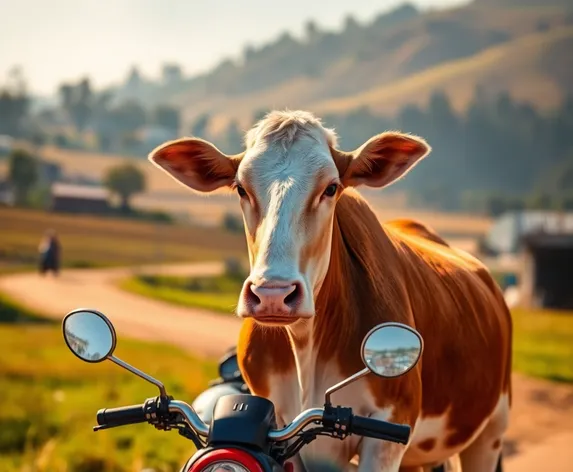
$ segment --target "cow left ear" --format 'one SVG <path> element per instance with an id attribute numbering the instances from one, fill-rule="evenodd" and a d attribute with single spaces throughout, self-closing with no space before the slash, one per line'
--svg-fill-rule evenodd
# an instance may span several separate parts
<path id="1" fill-rule="evenodd" d="M 379 188 L 387 186 L 403 177 L 419 162 L 430 153 L 431 148 L 424 139 L 416 136 L 395 132 L 387 132 L 373 137 L 349 155 L 353 156 L 341 177 L 343 185 L 348 186 L 366 185 Z"/>

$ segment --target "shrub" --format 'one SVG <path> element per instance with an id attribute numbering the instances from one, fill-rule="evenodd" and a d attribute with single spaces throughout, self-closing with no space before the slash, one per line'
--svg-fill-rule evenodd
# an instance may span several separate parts
<path id="1" fill-rule="evenodd" d="M 244 228 L 243 221 L 241 217 L 233 213 L 228 213 L 224 214 L 223 221 L 223 227 L 228 231 L 234 233 L 238 233 L 243 232 Z"/>

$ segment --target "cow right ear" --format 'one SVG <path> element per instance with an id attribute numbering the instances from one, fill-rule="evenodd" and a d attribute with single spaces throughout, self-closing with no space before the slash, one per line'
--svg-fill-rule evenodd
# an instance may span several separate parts
<path id="1" fill-rule="evenodd" d="M 184 138 L 173 141 L 167 142 L 159 146 L 149 154 L 148 159 L 155 165 L 167 173 L 173 178 L 182 184 L 196 191 L 203 192 L 210 192 L 225 186 L 231 186 L 234 181 L 238 166 L 242 158 L 243 154 L 231 156 L 223 153 L 212 144 L 200 138 Z"/>
<path id="2" fill-rule="evenodd" d="M 403 177 L 430 152 L 431 148 L 424 139 L 412 135 L 395 132 L 387 132 L 373 137 L 352 153 L 345 153 L 347 158 L 345 172 L 341 177 L 344 185 L 349 186 L 365 185 L 371 187 L 381 188 L 389 185 Z"/>

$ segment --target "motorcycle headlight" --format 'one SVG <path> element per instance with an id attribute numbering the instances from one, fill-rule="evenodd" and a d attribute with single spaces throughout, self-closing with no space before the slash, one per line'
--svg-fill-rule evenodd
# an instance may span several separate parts
<path id="1" fill-rule="evenodd" d="M 216 462 L 201 470 L 201 472 L 250 472 L 245 467 L 240 464 L 236 462 L 226 461 L 222 461 L 220 462 Z"/>
<path id="2" fill-rule="evenodd" d="M 254 456 L 244 450 L 232 448 L 219 448 L 206 453 L 193 462 L 187 472 L 263 472 L 262 466 Z"/>

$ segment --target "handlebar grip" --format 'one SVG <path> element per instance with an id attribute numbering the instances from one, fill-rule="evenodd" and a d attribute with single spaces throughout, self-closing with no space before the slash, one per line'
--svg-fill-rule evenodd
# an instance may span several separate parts
<path id="1" fill-rule="evenodd" d="M 105 409 L 102 409 L 97 412 L 97 419 L 98 425 L 105 426 L 118 426 L 146 422 L 147 420 L 144 409 L 144 404 L 134 405 L 125 407 Z"/>
<path id="2" fill-rule="evenodd" d="M 362 436 L 394 442 L 402 444 L 407 444 L 409 440 L 411 429 L 409 425 L 397 424 L 371 418 L 353 415 L 351 426 L 351 432 Z"/>

